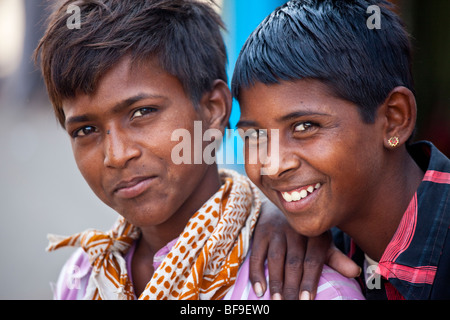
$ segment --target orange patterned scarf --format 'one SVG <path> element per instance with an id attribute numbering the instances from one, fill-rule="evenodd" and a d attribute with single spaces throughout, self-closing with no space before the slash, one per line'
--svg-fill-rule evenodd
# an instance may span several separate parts
<path id="1" fill-rule="evenodd" d="M 247 255 L 250 241 L 259 213 L 261 204 L 257 190 L 247 178 L 230 170 L 221 170 L 222 186 L 191 218 L 172 249 L 158 268 L 139 299 L 162 299 L 205 300 L 222 299 L 234 284 L 239 267 Z M 50 244 L 47 250 L 52 251 L 65 246 L 81 246 L 87 253 L 93 268 L 87 287 L 85 299 L 134 299 L 133 288 L 127 272 L 124 256 L 134 241 L 140 237 L 140 230 L 120 217 L 112 230 L 107 233 L 94 230 L 89 230 L 67 238 L 49 235 Z"/>

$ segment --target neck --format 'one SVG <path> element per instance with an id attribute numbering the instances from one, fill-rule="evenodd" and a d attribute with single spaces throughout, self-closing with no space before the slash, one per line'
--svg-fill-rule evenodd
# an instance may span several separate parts
<path id="1" fill-rule="evenodd" d="M 191 195 L 181 206 L 177 211 L 170 216 L 170 218 L 161 224 L 157 225 L 142 227 L 141 232 L 142 236 L 139 245 L 147 254 L 153 256 L 157 251 L 176 238 L 181 234 L 189 220 L 201 207 L 206 202 L 217 192 L 221 185 L 220 179 L 216 165 L 209 165 L 202 180 Z"/>
<path id="2" fill-rule="evenodd" d="M 134 254 L 132 262 L 132 270 L 134 290 L 137 296 L 144 290 L 148 282 L 152 277 L 154 272 L 153 263 L 153 257 L 160 249 L 179 236 L 182 232 L 190 219 L 205 202 L 207 202 L 220 187 L 221 183 L 216 165 L 210 165 L 206 171 L 205 176 L 190 196 L 175 213 L 172 214 L 168 220 L 158 225 L 141 227 L 141 235 Z"/>
<path id="3" fill-rule="evenodd" d="M 423 178 L 424 173 L 417 165 L 405 149 L 404 152 L 398 152 L 386 167 L 386 172 L 381 179 L 369 202 L 365 204 L 364 208 L 354 215 L 355 219 L 341 227 L 368 256 L 376 261 L 380 260 L 384 252 L 395 233 L 408 206 Z"/>

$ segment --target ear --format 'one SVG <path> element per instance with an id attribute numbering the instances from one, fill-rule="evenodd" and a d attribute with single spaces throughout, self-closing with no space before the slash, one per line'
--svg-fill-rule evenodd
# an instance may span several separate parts
<path id="1" fill-rule="evenodd" d="M 212 90 L 206 93 L 202 98 L 201 103 L 204 116 L 204 120 L 208 125 L 209 129 L 210 128 L 218 129 L 224 132 L 225 128 L 228 124 L 231 112 L 232 102 L 232 98 L 230 90 L 227 84 L 222 80 L 217 79 L 213 83 Z"/>
<path id="2" fill-rule="evenodd" d="M 384 103 L 379 110 L 385 118 L 384 135 L 384 146 L 389 149 L 394 148 L 389 144 L 389 140 L 393 137 L 398 137 L 399 141 L 398 146 L 403 145 L 411 136 L 415 128 L 417 113 L 416 101 L 413 93 L 408 88 L 400 86 L 393 89 L 389 94 Z"/>

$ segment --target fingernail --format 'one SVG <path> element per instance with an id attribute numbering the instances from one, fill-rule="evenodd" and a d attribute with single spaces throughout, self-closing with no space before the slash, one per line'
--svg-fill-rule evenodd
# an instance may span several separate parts
<path id="1" fill-rule="evenodd" d="M 262 297 L 264 293 L 262 287 L 261 283 L 260 282 L 256 282 L 254 285 L 254 291 L 257 297 L 260 298 Z"/>
<path id="2" fill-rule="evenodd" d="M 282 298 L 281 294 L 277 293 L 276 293 L 272 296 L 272 300 L 282 300 Z"/>
<path id="3" fill-rule="evenodd" d="M 300 300 L 310 300 L 311 296 L 309 292 L 307 291 L 303 291 L 300 296 Z"/>
<path id="4" fill-rule="evenodd" d="M 359 268 L 359 272 L 357 277 L 361 276 L 362 270 L 363 269 Z"/>

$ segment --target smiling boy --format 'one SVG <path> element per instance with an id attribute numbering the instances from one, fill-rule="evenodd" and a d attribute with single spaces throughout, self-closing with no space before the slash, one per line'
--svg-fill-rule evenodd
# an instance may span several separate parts
<path id="1" fill-rule="evenodd" d="M 105 0 L 101 1 L 68 1 L 51 15 L 48 29 L 37 50 L 51 101 L 59 121 L 69 134 L 77 166 L 94 193 L 105 203 L 121 215 L 113 229 L 106 233 L 95 230 L 89 230 L 70 237 L 51 237 L 50 251 L 67 246 L 81 246 L 66 264 L 56 287 L 55 297 L 59 299 L 248 299 L 257 297 L 249 288 L 248 255 L 254 227 L 259 216 L 260 202 L 257 190 L 247 178 L 229 170 L 219 172 L 216 164 L 175 163 L 171 153 L 178 142 L 171 139 L 173 132 L 181 128 L 193 134 L 195 123 L 201 122 L 203 132 L 213 129 L 223 133 L 228 122 L 231 106 L 231 95 L 226 82 L 226 52 L 220 32 L 221 19 L 207 3 L 195 1 L 169 0 L 140 1 Z M 319 298 L 362 298 L 353 282 L 326 267 L 320 283 L 326 288 L 317 294 Z M 70 4 L 79 5 L 81 14 L 80 30 L 68 29 L 66 8 Z M 75 266 L 78 271 L 76 286 L 71 273 Z M 268 290 L 263 298 L 271 298 Z M 209 143 L 203 141 L 203 149 Z M 334 285 L 336 279 L 343 282 Z"/>
<path id="2" fill-rule="evenodd" d="M 279 143 L 278 161 L 279 170 L 270 175 L 261 175 L 264 164 L 246 164 L 246 171 L 250 179 L 281 209 L 292 226 L 302 235 L 313 236 L 337 226 L 349 236 L 347 250 L 369 274 L 363 280 L 366 298 L 379 299 L 450 299 L 450 228 L 450 160 L 430 143 L 426 142 L 410 145 L 416 119 L 416 108 L 411 70 L 411 51 L 408 36 L 399 18 L 390 9 L 387 1 L 292 0 L 276 10 L 263 21 L 247 40 L 237 61 L 232 83 L 232 93 L 239 101 L 241 108 L 240 128 L 261 131 L 258 139 L 246 139 L 246 147 L 263 144 Z M 381 29 L 367 28 L 367 10 L 371 5 L 381 9 Z M 277 129 L 279 140 L 265 133 Z"/>

